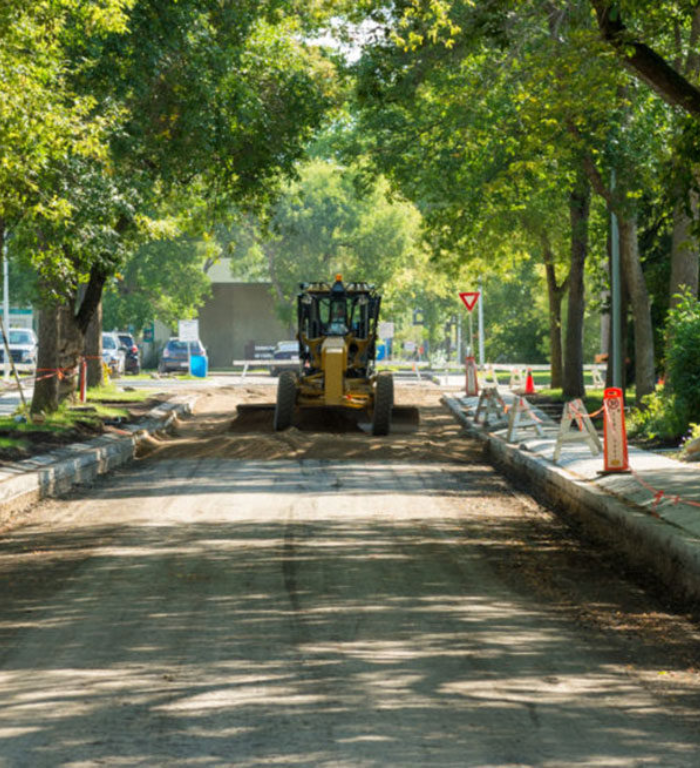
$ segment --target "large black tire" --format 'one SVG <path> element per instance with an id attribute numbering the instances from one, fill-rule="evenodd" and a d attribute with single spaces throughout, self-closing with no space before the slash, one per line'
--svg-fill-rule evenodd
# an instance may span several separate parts
<path id="1" fill-rule="evenodd" d="M 278 381 L 277 398 L 274 416 L 274 431 L 281 431 L 291 427 L 296 402 L 297 390 L 297 383 L 295 374 L 291 371 L 283 371 L 280 375 Z"/>
<path id="2" fill-rule="evenodd" d="M 375 391 L 374 406 L 372 425 L 372 434 L 376 436 L 389 435 L 394 396 L 393 376 L 389 373 L 382 373 L 377 376 Z"/>

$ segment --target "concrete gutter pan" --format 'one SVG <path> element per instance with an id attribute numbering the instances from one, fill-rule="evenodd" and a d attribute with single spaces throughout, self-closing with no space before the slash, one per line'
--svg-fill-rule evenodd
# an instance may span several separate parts
<path id="1" fill-rule="evenodd" d="M 559 425 L 535 409 L 544 429 L 544 437 L 533 435 L 513 443 L 506 442 L 507 429 L 504 421 L 486 426 L 475 424 L 473 418 L 479 398 L 453 397 L 445 395 L 443 401 L 470 434 L 482 442 L 489 460 L 505 473 L 525 482 L 535 496 L 578 522 L 589 535 L 612 546 L 630 567 L 651 573 L 676 596 L 691 600 L 700 600 L 700 476 L 696 466 L 630 447 L 629 454 L 632 473 L 602 475 L 603 455 L 593 456 L 585 444 L 564 444 L 560 461 L 554 464 L 553 455 Z M 512 403 L 513 396 L 502 393 L 504 400 Z"/>
<path id="2" fill-rule="evenodd" d="M 64 493 L 76 485 L 90 482 L 96 477 L 132 460 L 140 441 L 151 434 L 166 429 L 176 417 L 191 413 L 197 400 L 197 396 L 179 396 L 149 411 L 145 419 L 136 424 L 126 425 L 121 429 L 124 434 L 111 434 L 102 436 L 85 443 L 75 443 L 63 448 L 22 461 L 3 466 L 0 470 L 0 524 L 6 523 L 12 515 L 42 499 Z"/>

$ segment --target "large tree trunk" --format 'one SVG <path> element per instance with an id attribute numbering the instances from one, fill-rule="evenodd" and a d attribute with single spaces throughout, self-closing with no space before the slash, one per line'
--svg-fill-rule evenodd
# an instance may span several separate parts
<path id="1" fill-rule="evenodd" d="M 577 185 L 570 193 L 569 206 L 571 229 L 571 263 L 568 282 L 569 294 L 566 336 L 566 347 L 564 359 L 563 394 L 568 397 L 575 398 L 586 396 L 583 371 L 583 324 L 585 304 L 584 287 L 584 269 L 588 246 L 588 232 L 590 205 L 590 186 L 585 176 L 580 176 Z"/>
<path id="2" fill-rule="evenodd" d="M 551 381 L 550 386 L 554 389 L 562 387 L 563 373 L 563 360 L 561 326 L 561 315 L 562 293 L 556 290 L 556 279 L 550 276 L 550 267 L 546 266 L 549 303 L 548 313 L 549 317 L 549 336 Z"/>
<path id="3" fill-rule="evenodd" d="M 80 363 L 85 350 L 85 337 L 91 321 L 100 304 L 102 292 L 107 275 L 99 267 L 93 267 L 77 312 L 75 310 L 75 300 L 70 300 L 64 304 L 41 313 L 39 328 L 39 358 L 37 368 L 45 370 L 38 373 L 48 376 L 51 372 L 55 375 L 37 382 L 31 408 L 32 412 L 57 410 L 58 404 L 75 393 L 77 387 Z"/>
<path id="4" fill-rule="evenodd" d="M 60 370 L 58 396 L 60 402 L 73 397 L 78 387 L 80 364 L 85 346 L 85 336 L 78 324 L 72 305 L 64 305 L 59 308 L 59 326 L 60 334 L 58 342 L 58 360 Z"/>
<path id="5" fill-rule="evenodd" d="M 681 293 L 684 287 L 690 290 L 693 296 L 698 296 L 699 266 L 699 255 L 698 240 L 692 230 L 693 226 L 697 220 L 698 206 L 698 200 L 697 193 L 690 191 L 688 203 L 692 217 L 688 212 L 688 207 L 684 201 L 678 201 L 674 209 L 673 220 L 670 283 L 669 287 L 670 307 L 675 307 L 678 302 L 677 296 Z"/>
<path id="6" fill-rule="evenodd" d="M 89 323 L 85 338 L 85 353 L 87 360 L 87 387 L 93 387 L 102 386 L 104 383 L 104 369 L 102 363 L 102 302 L 100 302 Z"/>
<path id="7" fill-rule="evenodd" d="M 557 283 L 554 257 L 547 236 L 542 235 L 543 257 L 547 284 L 548 300 L 550 363 L 551 379 L 550 386 L 554 389 L 562 387 L 563 377 L 563 361 L 561 323 L 562 317 L 561 306 L 568 279 L 561 285 Z"/>
<path id="8" fill-rule="evenodd" d="M 39 315 L 38 333 L 39 339 L 37 362 L 37 376 L 30 410 L 33 415 L 42 412 L 54 412 L 58 407 L 58 378 L 57 374 L 58 364 L 59 315 L 57 307 L 45 307 L 40 310 Z"/>
<path id="9" fill-rule="evenodd" d="M 635 342 L 635 369 L 636 401 L 639 405 L 643 396 L 655 392 L 654 341 L 651 313 L 651 304 L 639 256 L 636 220 L 634 216 L 619 216 L 621 266 L 625 275 L 625 280 L 628 287 L 634 322 Z"/>

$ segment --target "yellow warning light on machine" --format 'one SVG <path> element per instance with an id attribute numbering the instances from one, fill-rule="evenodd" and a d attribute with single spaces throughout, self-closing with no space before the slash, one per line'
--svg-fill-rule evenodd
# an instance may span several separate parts
<path id="1" fill-rule="evenodd" d="M 336 282 L 342 282 L 342 275 L 340 274 L 336 274 Z"/>

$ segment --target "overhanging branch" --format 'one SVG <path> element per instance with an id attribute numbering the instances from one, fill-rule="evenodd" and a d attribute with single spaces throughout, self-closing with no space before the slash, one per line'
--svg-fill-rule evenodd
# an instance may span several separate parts
<path id="1" fill-rule="evenodd" d="M 670 104 L 681 108 L 690 114 L 700 118 L 700 91 L 653 49 L 647 45 L 634 38 L 620 18 L 618 6 L 608 0 L 590 0 L 595 11 L 598 25 L 601 35 L 618 53 L 627 69 L 650 86 L 663 100 Z"/>

